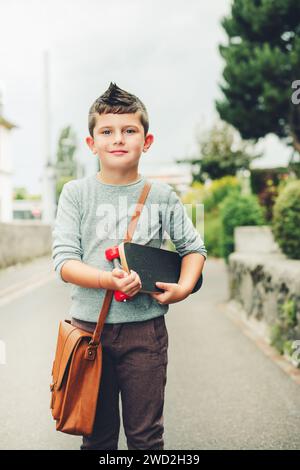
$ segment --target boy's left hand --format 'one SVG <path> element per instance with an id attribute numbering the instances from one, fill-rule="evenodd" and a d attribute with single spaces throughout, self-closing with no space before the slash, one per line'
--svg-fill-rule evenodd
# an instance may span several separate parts
<path id="1" fill-rule="evenodd" d="M 181 285 L 177 283 L 156 282 L 156 286 L 159 288 L 164 289 L 164 292 L 160 293 L 150 293 L 151 297 L 158 301 L 158 303 L 163 305 L 168 304 L 175 303 L 185 299 L 190 293 Z"/>

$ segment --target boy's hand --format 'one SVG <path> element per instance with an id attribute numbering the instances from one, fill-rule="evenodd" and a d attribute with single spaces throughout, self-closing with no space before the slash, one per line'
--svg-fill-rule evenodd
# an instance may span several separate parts
<path id="1" fill-rule="evenodd" d="M 150 294 L 153 298 L 157 300 L 160 305 L 175 303 L 184 300 L 190 293 L 181 285 L 176 283 L 156 282 L 156 286 L 165 290 L 161 293 L 154 293 Z"/>
<path id="2" fill-rule="evenodd" d="M 111 289 L 120 291 L 130 296 L 134 296 L 141 290 L 142 284 L 139 276 L 136 272 L 131 270 L 131 274 L 129 274 L 125 271 L 121 269 L 114 268 L 111 273 L 112 286 Z"/>

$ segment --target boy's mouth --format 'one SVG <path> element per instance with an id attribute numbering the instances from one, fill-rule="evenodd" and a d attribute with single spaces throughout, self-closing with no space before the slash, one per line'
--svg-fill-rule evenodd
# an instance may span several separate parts
<path id="1" fill-rule="evenodd" d="M 128 153 L 127 151 L 120 150 L 118 151 L 112 151 L 111 153 L 115 154 L 116 155 L 120 155 Z"/>

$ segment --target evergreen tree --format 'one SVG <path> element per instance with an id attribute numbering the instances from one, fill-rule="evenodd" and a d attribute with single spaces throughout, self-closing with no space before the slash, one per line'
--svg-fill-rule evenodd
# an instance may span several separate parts
<path id="1" fill-rule="evenodd" d="M 300 152 L 300 105 L 295 105 L 292 101 L 292 96 L 295 91 L 291 86 L 295 81 L 300 79 L 300 0 L 233 0 L 230 15 L 222 20 L 222 25 L 228 35 L 228 45 L 220 45 L 219 50 L 226 63 L 223 73 L 224 83 L 220 86 L 225 97 L 215 103 L 221 118 L 236 127 L 244 139 L 252 139 L 256 141 L 269 133 L 273 133 Z"/>

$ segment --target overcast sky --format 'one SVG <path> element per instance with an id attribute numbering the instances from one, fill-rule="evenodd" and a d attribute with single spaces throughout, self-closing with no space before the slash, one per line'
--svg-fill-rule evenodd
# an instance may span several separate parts
<path id="1" fill-rule="evenodd" d="M 20 127 L 11 132 L 11 142 L 14 170 L 13 186 L 26 186 L 30 192 L 41 192 L 40 179 L 44 162 L 42 101 L 43 51 L 49 49 L 50 63 L 51 134 L 51 151 L 54 158 L 59 131 L 66 125 L 72 125 L 78 136 L 77 158 L 86 166 L 87 175 L 96 171 L 96 159 L 85 144 L 84 139 L 88 134 L 87 123 L 88 110 L 92 102 L 106 90 L 112 81 L 122 88 L 137 95 L 147 107 L 150 120 L 150 132 L 154 134 L 155 141 L 149 151 L 141 157 L 141 172 L 168 167 L 176 158 L 191 157 L 196 150 L 195 139 L 196 129 L 205 129 L 212 124 L 217 115 L 215 110 L 214 101 L 220 94 L 218 86 L 222 79 L 223 62 L 218 52 L 218 43 L 226 43 L 226 37 L 220 25 L 220 19 L 230 11 L 231 0 L 211 0 L 207 3 L 196 0 L 181 1 L 173 0 L 152 0 L 148 2 L 136 0 L 0 0 L 0 80 L 5 84 L 4 116 Z M 275 137 L 270 136 L 260 143 L 259 149 L 265 149 L 265 157 L 255 165 L 270 166 L 285 163 L 290 153 Z"/>

